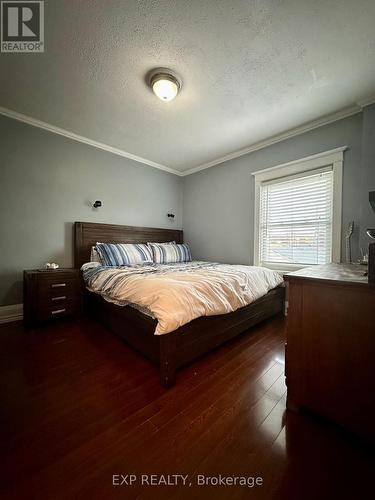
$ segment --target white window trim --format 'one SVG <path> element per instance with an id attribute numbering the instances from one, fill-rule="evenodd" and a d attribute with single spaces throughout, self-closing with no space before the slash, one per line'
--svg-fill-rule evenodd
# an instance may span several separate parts
<path id="1" fill-rule="evenodd" d="M 303 173 L 318 169 L 332 164 L 333 176 L 333 210 L 332 233 L 332 262 L 338 263 L 341 259 L 341 238 L 342 216 L 342 185 L 344 153 L 348 146 L 344 146 L 323 152 L 300 159 L 254 172 L 252 174 L 255 178 L 255 201 L 254 224 L 254 265 L 258 266 L 260 262 L 259 255 L 259 243 L 260 187 L 263 182 L 274 180 L 285 177 Z M 277 264 L 268 266 L 273 269 L 281 271 L 293 271 L 307 266 L 303 266 L 292 264 Z"/>

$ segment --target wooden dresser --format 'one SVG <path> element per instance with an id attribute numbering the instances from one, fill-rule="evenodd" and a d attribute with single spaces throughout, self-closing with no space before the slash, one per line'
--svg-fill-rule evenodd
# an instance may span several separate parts
<path id="1" fill-rule="evenodd" d="M 369 284 L 364 274 L 367 269 L 359 265 L 330 264 L 308 268 L 286 275 L 285 279 L 288 285 L 289 303 L 287 322 L 286 364 L 285 371 L 288 390 L 287 397 L 287 408 L 293 410 L 308 409 L 370 440 L 375 442 L 375 284 Z"/>
<path id="2" fill-rule="evenodd" d="M 32 327 L 42 323 L 48 320 L 54 320 L 65 317 L 80 314 L 82 307 L 82 281 L 80 277 L 80 271 L 77 269 L 60 269 L 56 270 L 32 270 L 24 271 L 24 319 L 26 327 Z"/>

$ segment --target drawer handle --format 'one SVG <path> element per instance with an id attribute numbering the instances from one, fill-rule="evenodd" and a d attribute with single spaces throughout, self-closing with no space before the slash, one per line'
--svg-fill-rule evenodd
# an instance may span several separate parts
<path id="1" fill-rule="evenodd" d="M 62 309 L 51 311 L 52 316 L 53 315 L 65 312 L 67 310 L 64 308 Z"/>
<path id="2" fill-rule="evenodd" d="M 54 288 L 65 287 L 66 285 L 66 283 L 59 283 L 57 284 L 52 284 L 51 287 Z"/>
<path id="3" fill-rule="evenodd" d="M 51 298 L 51 301 L 56 301 L 63 300 L 67 298 L 66 296 L 57 296 L 59 297 L 55 297 Z"/>

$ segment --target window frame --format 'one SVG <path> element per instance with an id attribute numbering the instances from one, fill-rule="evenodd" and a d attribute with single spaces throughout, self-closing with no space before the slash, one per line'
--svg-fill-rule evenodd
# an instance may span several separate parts
<path id="1" fill-rule="evenodd" d="M 252 173 L 255 179 L 255 200 L 254 223 L 254 266 L 261 266 L 284 272 L 298 270 L 309 266 L 294 264 L 271 264 L 263 265 L 260 261 L 260 196 L 261 186 L 264 182 L 281 180 L 284 178 L 296 175 L 302 177 L 304 173 L 308 174 L 312 171 L 329 166 L 332 166 L 333 176 L 333 196 L 332 205 L 333 209 L 332 228 L 332 247 L 331 262 L 339 263 L 341 259 L 342 205 L 342 186 L 343 172 L 344 152 L 348 146 L 344 146 L 272 167 L 260 170 Z"/>

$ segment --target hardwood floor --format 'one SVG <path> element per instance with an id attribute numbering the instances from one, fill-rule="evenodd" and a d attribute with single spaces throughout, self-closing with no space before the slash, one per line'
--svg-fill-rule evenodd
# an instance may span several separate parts
<path id="1" fill-rule="evenodd" d="M 375 471 L 371 452 L 339 430 L 309 416 L 286 413 L 283 358 L 284 326 L 282 317 L 264 323 L 178 372 L 176 385 L 170 391 L 160 387 L 156 369 L 119 339 L 99 325 L 88 320 L 69 322 L 25 332 L 20 323 L 0 326 L 1 376 L 1 450 L 0 495 L 1 499 L 49 499 L 176 498 L 246 498 L 281 499 L 368 498 L 365 491 L 372 491 L 372 476 Z M 209 476 L 258 476 L 263 478 L 263 486 L 196 486 L 198 474 Z M 153 486 L 140 485 L 142 474 L 188 475 L 187 486 Z M 113 474 L 135 474 L 138 479 L 133 486 L 112 486 Z"/>

